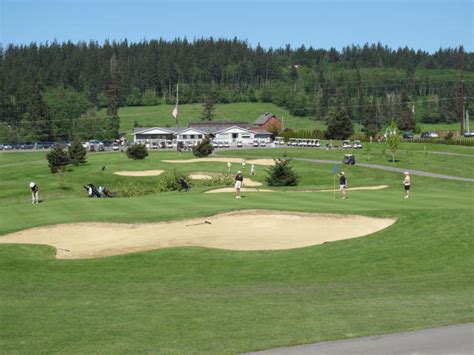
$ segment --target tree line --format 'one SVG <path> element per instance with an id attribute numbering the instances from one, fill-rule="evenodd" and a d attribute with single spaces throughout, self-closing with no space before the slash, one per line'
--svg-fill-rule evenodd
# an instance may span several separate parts
<path id="1" fill-rule="evenodd" d="M 176 83 L 179 83 L 179 100 L 181 104 L 210 102 L 210 98 L 217 103 L 242 102 L 271 102 L 288 109 L 292 114 L 329 122 L 336 112 L 352 122 L 360 123 L 371 134 L 395 118 L 402 129 L 413 129 L 416 122 L 457 122 L 460 116 L 460 95 L 459 76 L 460 48 L 441 49 L 432 54 L 424 51 L 406 48 L 392 49 L 379 43 L 361 46 L 348 46 L 339 51 L 334 48 L 328 50 L 302 46 L 266 49 L 259 45 L 252 47 L 245 40 L 202 38 L 191 41 L 184 39 L 169 41 L 161 39 L 130 43 L 126 40 L 109 42 L 73 42 L 20 45 L 9 45 L 0 51 L 0 87 L 2 91 L 0 110 L 0 140 L 15 141 L 21 137 L 23 141 L 72 140 L 73 136 L 104 139 L 116 137 L 120 126 L 119 107 L 175 103 Z M 467 103 L 471 101 L 470 93 L 474 83 L 474 53 L 464 53 L 464 66 L 466 77 L 464 86 Z M 98 114 L 100 108 L 106 109 L 106 115 Z"/>

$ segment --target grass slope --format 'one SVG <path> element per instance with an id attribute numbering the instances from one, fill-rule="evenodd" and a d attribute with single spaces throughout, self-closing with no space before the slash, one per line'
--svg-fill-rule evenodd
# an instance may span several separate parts
<path id="1" fill-rule="evenodd" d="M 403 200 L 400 174 L 366 169 L 355 166 L 346 168 L 351 186 L 387 183 L 390 187 L 384 191 L 350 191 L 348 201 L 334 200 L 332 193 L 293 193 L 284 191 L 265 194 L 247 193 L 238 201 L 230 194 L 201 194 L 207 187 L 198 184 L 188 193 L 166 193 L 133 198 L 87 199 L 81 189 L 82 183 L 103 181 L 110 186 L 139 180 L 143 184 L 155 185 L 160 177 L 132 178 L 113 176 L 113 170 L 172 169 L 172 165 L 160 161 L 166 158 L 189 158 L 189 154 L 152 153 L 146 160 L 138 162 L 128 160 L 119 153 L 90 155 L 88 165 L 71 169 L 61 183 L 49 173 L 41 153 L 0 154 L 0 234 L 39 225 L 90 220 L 120 222 L 159 221 L 211 215 L 225 211 L 254 208 L 398 217 L 398 221 L 387 229 L 367 237 L 284 251 L 258 252 L 238 252 L 199 248 L 172 248 L 98 259 L 66 261 L 54 259 L 52 247 L 21 245 L 0 245 L 0 347 L 3 352 L 16 352 L 109 353 L 153 352 L 170 353 L 233 353 L 303 343 L 385 333 L 473 321 L 474 270 L 472 230 L 469 221 L 473 216 L 473 184 L 413 176 L 413 199 Z M 302 177 L 300 189 L 330 187 L 333 183 L 330 164 L 311 164 L 293 161 L 295 168 Z M 27 184 L 32 179 L 37 180 L 46 201 L 36 206 L 29 205 Z M 196 163 L 179 169 L 193 171 L 223 171 L 225 163 Z M 260 167 L 256 178 L 263 182 L 264 174 Z M 454 166 L 460 157 L 453 157 L 453 172 L 458 170 Z M 425 166 L 415 161 L 416 168 L 424 170 Z M 266 152 L 255 150 L 246 155 Z"/>

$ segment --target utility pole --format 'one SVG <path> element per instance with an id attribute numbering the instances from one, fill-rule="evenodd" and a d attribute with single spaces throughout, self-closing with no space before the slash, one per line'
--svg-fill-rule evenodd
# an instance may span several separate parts
<path id="1" fill-rule="evenodd" d="M 465 131 L 464 122 L 465 108 L 464 87 L 463 71 L 464 67 L 464 50 L 462 44 L 460 47 L 460 60 L 461 64 L 460 79 L 460 84 L 461 110 L 460 135 L 461 134 L 462 136 Z"/>

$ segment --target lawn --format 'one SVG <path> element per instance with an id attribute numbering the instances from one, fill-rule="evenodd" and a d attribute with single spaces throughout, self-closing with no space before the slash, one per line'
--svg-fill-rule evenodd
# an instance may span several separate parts
<path id="1" fill-rule="evenodd" d="M 398 217 L 397 222 L 387 229 L 366 237 L 291 250 L 239 252 L 200 248 L 174 248 L 87 260 L 57 260 L 51 247 L 28 245 L 0 245 L 0 348 L 7 353 L 59 352 L 66 353 L 234 353 L 289 345 L 386 333 L 473 321 L 474 268 L 472 231 L 469 221 L 473 216 L 473 184 L 412 176 L 413 199 L 404 200 L 400 174 L 345 165 L 351 186 L 388 184 L 389 188 L 376 191 L 352 191 L 347 200 L 334 199 L 333 193 L 295 193 L 283 188 L 274 193 L 244 193 L 244 199 L 236 201 L 231 194 L 202 194 L 209 187 L 197 182 L 189 193 L 170 192 L 130 198 L 88 199 L 82 189 L 84 183 L 107 184 L 112 190 L 119 184 L 137 183 L 152 186 L 159 182 L 159 177 L 132 178 L 113 175 L 116 170 L 171 169 L 175 166 L 161 160 L 191 158 L 189 153 L 153 152 L 145 161 L 130 161 L 121 152 L 88 154 L 88 165 L 70 168 L 62 180 L 49 173 L 43 153 L 0 153 L 0 235 L 34 226 L 82 221 L 133 222 L 169 221 L 242 209 L 266 209 Z M 293 160 L 294 169 L 302 176 L 298 189 L 327 188 L 333 185 L 332 164 L 311 164 Z M 446 174 L 472 176 L 471 166 L 462 167 L 464 160 L 456 156 L 447 161 Z M 225 163 L 205 163 L 177 166 L 182 171 L 224 171 Z M 44 203 L 34 206 L 29 203 L 28 183 L 31 179 L 38 183 Z M 430 156 L 430 165 L 414 158 L 411 169 L 440 171 L 439 162 Z M 269 155 L 267 150 L 246 150 L 245 156 Z M 264 182 L 264 167 L 257 167 L 257 180 Z M 302 156 L 310 151 L 288 149 L 287 153 Z"/>

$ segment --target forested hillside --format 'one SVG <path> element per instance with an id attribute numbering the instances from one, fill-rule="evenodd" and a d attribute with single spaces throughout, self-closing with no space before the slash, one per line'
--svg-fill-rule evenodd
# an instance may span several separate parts
<path id="1" fill-rule="evenodd" d="M 441 49 L 432 54 L 407 48 L 391 49 L 380 44 L 346 47 L 339 51 L 335 49 L 293 48 L 264 49 L 259 45 L 252 47 L 245 40 L 208 39 L 164 41 L 153 40 L 136 43 L 120 42 L 56 43 L 22 46 L 9 45 L 1 51 L 0 72 L 1 103 L 0 108 L 0 141 L 54 141 L 69 140 L 77 134 L 84 138 L 113 138 L 117 135 L 120 124 L 118 109 L 123 106 L 146 106 L 175 103 L 176 84 L 179 83 L 179 104 L 208 102 L 219 103 L 252 102 L 272 103 L 289 110 L 292 115 L 327 121 L 338 114 L 363 125 L 369 134 L 377 132 L 393 118 L 397 120 L 400 129 L 414 129 L 416 122 L 447 123 L 459 121 L 461 108 L 460 85 L 460 48 Z M 464 53 L 464 89 L 467 105 L 472 101 L 471 95 L 474 85 L 474 53 Z M 107 108 L 107 115 L 96 114 L 99 108 Z"/>

